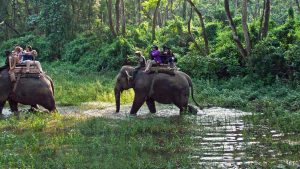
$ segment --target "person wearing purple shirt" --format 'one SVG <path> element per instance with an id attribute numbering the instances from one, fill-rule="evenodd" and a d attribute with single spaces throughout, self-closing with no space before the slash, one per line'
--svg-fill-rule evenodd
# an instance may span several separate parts
<path id="1" fill-rule="evenodd" d="M 160 52 L 157 46 L 155 45 L 153 46 L 152 47 L 152 51 L 151 49 L 150 56 L 151 60 L 148 60 L 147 63 L 146 68 L 144 72 L 149 73 L 150 69 L 151 68 L 153 64 L 157 64 L 158 65 L 162 64 L 162 60 L 160 56 Z"/>

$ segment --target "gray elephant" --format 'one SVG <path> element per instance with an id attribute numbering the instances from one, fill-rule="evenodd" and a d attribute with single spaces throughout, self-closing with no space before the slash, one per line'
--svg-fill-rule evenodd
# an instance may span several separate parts
<path id="1" fill-rule="evenodd" d="M 46 75 L 42 75 L 33 77 L 20 78 L 18 82 L 14 93 L 13 90 L 14 86 L 10 79 L 7 69 L 0 71 L 0 115 L 2 115 L 2 111 L 6 101 L 8 101 L 12 112 L 18 113 L 18 103 L 26 105 L 30 105 L 33 107 L 37 107 L 38 104 L 42 106 L 51 112 L 56 111 L 56 108 L 54 98 L 54 92 L 53 83 L 50 77 Z"/>
<path id="2" fill-rule="evenodd" d="M 123 66 L 117 76 L 116 82 L 114 90 L 115 94 L 116 106 L 116 112 L 120 112 L 120 96 L 123 91 L 128 89 L 133 88 L 135 94 L 133 103 L 130 112 L 131 115 L 135 115 L 142 105 L 146 102 L 147 105 L 151 113 L 156 113 L 155 101 L 164 104 L 175 104 L 180 110 L 180 114 L 188 108 L 190 108 L 188 104 L 190 88 L 191 88 L 192 98 L 198 107 L 200 107 L 195 101 L 193 95 L 193 87 L 191 79 L 188 75 L 180 71 L 176 71 L 173 76 L 165 73 L 154 73 L 150 74 L 146 73 L 142 70 L 137 71 L 134 78 L 129 78 L 135 70 L 132 66 Z"/>

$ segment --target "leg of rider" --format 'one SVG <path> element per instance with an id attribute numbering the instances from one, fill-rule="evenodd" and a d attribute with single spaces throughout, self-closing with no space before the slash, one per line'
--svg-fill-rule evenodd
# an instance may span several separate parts
<path id="1" fill-rule="evenodd" d="M 29 72 L 30 70 L 30 66 L 31 62 L 30 64 L 31 61 L 30 60 L 26 60 L 25 62 L 26 66 L 26 72 Z"/>
<path id="2" fill-rule="evenodd" d="M 42 66 L 41 65 L 39 61 L 35 61 L 35 63 L 41 73 L 43 72 Z"/>

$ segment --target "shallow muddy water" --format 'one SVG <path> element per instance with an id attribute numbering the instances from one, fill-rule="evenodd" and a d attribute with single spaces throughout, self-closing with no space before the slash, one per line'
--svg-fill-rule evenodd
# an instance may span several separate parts
<path id="1" fill-rule="evenodd" d="M 287 152 L 276 149 L 275 143 L 286 143 L 292 146 L 300 146 L 299 142 L 290 140 L 288 136 L 265 126 L 259 126 L 258 129 L 263 129 L 262 132 L 253 131 L 258 127 L 244 122 L 242 116 L 251 115 L 251 113 L 244 112 L 232 109 L 228 109 L 215 107 L 198 111 L 197 116 L 191 116 L 190 119 L 197 125 L 192 129 L 193 137 L 192 153 L 190 157 L 195 168 L 262 168 L 274 166 L 270 168 L 287 168 L 287 166 L 294 168 L 300 168 L 300 158 L 299 153 Z M 79 106 L 58 107 L 59 112 L 65 115 L 81 115 L 95 117 L 120 118 L 127 118 L 131 105 L 121 105 L 121 113 L 115 113 L 115 106 L 110 103 L 104 103 L 92 102 L 90 103 L 85 103 Z M 150 116 L 167 117 L 179 115 L 179 110 L 176 106 L 170 105 L 158 105 L 157 108 L 158 112 L 155 114 L 150 114 L 146 106 L 142 107 L 137 114 L 137 118 L 147 118 Z M 4 109 L 4 115 L 8 116 L 11 114 L 8 109 Z M 268 136 L 268 141 L 266 144 L 266 139 L 263 138 Z M 246 133 L 251 133 L 251 136 Z"/>

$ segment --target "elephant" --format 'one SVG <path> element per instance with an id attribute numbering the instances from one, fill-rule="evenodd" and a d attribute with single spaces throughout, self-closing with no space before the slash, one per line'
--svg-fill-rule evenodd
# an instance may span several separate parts
<path id="1" fill-rule="evenodd" d="M 123 66 L 116 77 L 116 81 L 114 90 L 116 105 L 116 113 L 120 112 L 120 98 L 122 91 L 127 90 L 133 88 L 135 94 L 133 103 L 130 112 L 131 115 L 135 115 L 144 103 L 146 102 L 147 106 L 151 113 L 156 113 L 155 101 L 164 104 L 175 104 L 179 109 L 181 115 L 188 107 L 190 111 L 192 106 L 188 105 L 190 87 L 191 89 L 192 99 L 199 108 L 202 109 L 199 105 L 195 100 L 193 94 L 193 86 L 191 78 L 183 72 L 179 71 L 175 71 L 173 76 L 165 73 L 146 73 L 142 70 L 136 71 L 134 67 L 128 66 Z M 134 78 L 130 77 L 134 74 Z"/>
<path id="2" fill-rule="evenodd" d="M 10 79 L 9 74 L 7 69 L 0 71 L 0 115 L 2 115 L 2 110 L 7 100 L 10 106 L 11 111 L 18 115 L 18 103 L 26 105 L 31 105 L 32 108 L 37 108 L 37 105 L 40 105 L 51 112 L 56 111 L 56 107 L 54 97 L 54 88 L 53 83 L 51 78 L 44 74 L 29 76 L 31 77 L 20 78 L 18 82 L 12 83 Z M 15 91 L 13 90 L 15 86 Z"/>

